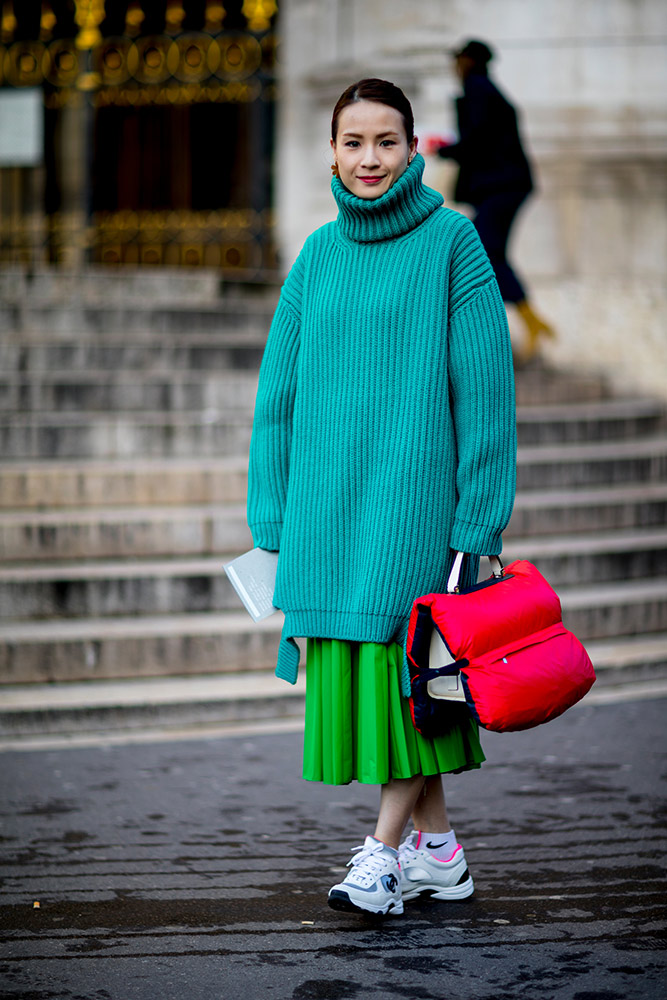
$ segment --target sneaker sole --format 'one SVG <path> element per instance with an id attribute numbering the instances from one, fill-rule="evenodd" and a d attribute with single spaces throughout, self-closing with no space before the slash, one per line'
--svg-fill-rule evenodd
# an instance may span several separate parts
<path id="1" fill-rule="evenodd" d="M 347 894 L 340 890 L 332 890 L 328 897 L 328 905 L 334 910 L 346 912 L 355 912 L 367 915 L 379 916 L 400 915 L 404 912 L 403 904 L 402 900 L 396 903 L 389 901 L 385 908 L 373 909 L 369 907 L 362 907 L 353 902 Z"/>
<path id="2" fill-rule="evenodd" d="M 432 899 L 443 900 L 459 900 L 468 898 L 474 893 L 474 883 L 470 876 L 465 882 L 452 887 L 444 888 L 434 883 L 421 883 L 418 888 L 410 889 L 403 889 L 402 897 L 405 902 L 414 899 L 423 894 L 428 893 Z"/>

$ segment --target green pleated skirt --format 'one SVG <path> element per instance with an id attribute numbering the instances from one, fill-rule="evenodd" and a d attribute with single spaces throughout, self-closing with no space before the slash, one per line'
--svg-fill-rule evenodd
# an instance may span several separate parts
<path id="1" fill-rule="evenodd" d="M 464 705 L 452 705 L 451 725 L 448 731 L 435 739 L 425 739 L 414 728 L 407 699 L 400 694 L 400 679 L 403 651 L 399 644 L 358 643 L 339 640 L 309 638 L 307 644 L 305 728 L 303 778 L 335 785 L 346 784 L 355 779 L 363 783 L 383 784 L 392 778 L 408 778 L 417 774 L 430 775 L 463 771 L 479 767 L 485 758 L 480 744 L 477 725 Z"/>

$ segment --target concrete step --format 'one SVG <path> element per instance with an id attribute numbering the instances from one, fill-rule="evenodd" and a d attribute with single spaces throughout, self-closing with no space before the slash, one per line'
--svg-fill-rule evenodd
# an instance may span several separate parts
<path id="1" fill-rule="evenodd" d="M 2 413 L 32 415 L 32 426 L 39 426 L 40 419 L 55 428 L 72 413 L 81 413 L 84 418 L 113 423 L 115 413 L 140 423 L 149 417 L 154 424 L 158 412 L 166 421 L 172 412 L 192 423 L 226 419 L 231 413 L 236 417 L 242 413 L 248 422 L 252 422 L 258 375 L 251 371 L 170 372 L 158 373 L 116 369 L 112 371 L 44 372 L 0 378 L 0 422 Z M 660 402 L 642 399 L 612 400 L 539 406 L 519 406 L 517 414 L 518 443 L 525 445 L 613 439 L 641 436 L 658 431 L 664 423 L 664 408 Z"/>
<path id="2" fill-rule="evenodd" d="M 110 733 L 138 729 L 169 729 L 187 726 L 228 725 L 261 720 L 303 720 L 305 688 L 303 670 L 296 687 L 277 680 L 270 670 L 242 674 L 193 676 L 76 683 L 5 685 L 0 691 L 0 737 L 13 740 L 52 734 Z M 598 680 L 592 692 L 613 691 L 616 686 L 646 685 L 664 679 L 667 673 L 667 632 L 655 637 L 623 640 L 611 644 L 589 642 L 588 649 L 595 666 Z"/>
<path id="3" fill-rule="evenodd" d="M 244 610 L 224 613 L 176 614 L 164 616 L 136 616 L 46 621 L 0 623 L 0 683 L 80 681 L 117 678 L 135 678 L 274 669 L 283 615 L 278 614 L 254 624 Z"/>
<path id="4" fill-rule="evenodd" d="M 23 509 L 92 506 L 245 502 L 247 487 L 247 455 L 222 458 L 149 458 L 50 460 L 0 462 L 0 509 Z M 555 445 L 518 449 L 518 492 L 515 513 L 523 520 L 516 523 L 532 523 L 531 532 L 544 531 L 539 525 L 546 517 L 547 531 L 553 517 L 564 518 L 570 509 L 582 527 L 569 530 L 585 530 L 589 506 L 604 503 L 618 510 L 601 516 L 611 518 L 609 525 L 602 520 L 600 527 L 622 527 L 644 504 L 662 503 L 667 475 L 667 436 L 661 435 L 638 442 L 600 443 L 596 445 Z M 523 511 L 534 511 L 534 515 L 524 517 Z"/>
<path id="5" fill-rule="evenodd" d="M 633 529 L 623 532 L 618 531 L 587 534 L 535 537 L 509 540 L 503 549 L 503 560 L 507 563 L 514 559 L 526 559 L 534 563 L 556 589 L 570 585 L 583 585 L 590 581 L 615 581 L 667 576 L 667 527 Z"/>
<path id="6" fill-rule="evenodd" d="M 234 521 L 225 526 L 225 538 L 232 545 L 212 555 L 154 559 L 137 558 L 133 553 L 129 559 L 77 560 L 6 564 L 0 570 L 0 620 L 61 617 L 180 613 L 223 610 L 238 607 L 238 600 L 222 570 L 223 563 L 253 544 L 242 510 L 237 508 Z M 625 581 L 667 576 L 667 529 L 639 529 L 634 532 L 536 538 L 508 542 L 504 551 L 505 562 L 521 557 L 532 560 L 556 590 L 564 586 L 619 580 Z"/>
<path id="7" fill-rule="evenodd" d="M 12 332 L 12 323 L 0 325 L 5 334 L 0 345 L 0 370 L 6 373 L 16 373 L 24 378 L 47 375 L 59 371 L 65 374 L 124 371 L 124 378 L 140 371 L 159 371 L 171 375 L 179 372 L 220 371 L 227 367 L 257 369 L 272 317 L 272 303 L 256 308 L 252 302 L 241 299 L 225 302 L 216 315 L 213 330 L 203 331 L 196 321 L 196 313 L 183 331 L 155 330 L 139 326 L 135 321 L 104 333 L 102 341 L 99 330 L 85 332 L 65 323 L 56 322 L 37 332 L 24 327 L 20 332 Z M 603 400 L 609 396 L 609 389 L 599 376 L 572 373 L 548 368 L 539 361 L 516 371 L 516 395 L 518 405 L 541 407 L 545 405 Z"/>
<path id="8" fill-rule="evenodd" d="M 61 304 L 31 300 L 22 303 L 6 304 L 0 302 L 0 323 L 4 329 L 17 333 L 44 334 L 51 335 L 55 332 L 84 335 L 114 334 L 119 331 L 136 329 L 151 333 L 182 334 L 216 332 L 225 329 L 257 328 L 261 324 L 268 329 L 273 311 L 273 304 L 268 302 L 246 303 L 243 308 L 234 308 L 233 304 L 221 300 L 216 302 L 154 302 L 149 299 L 130 301 L 120 296 L 114 301 L 96 303 L 76 300 Z"/>
<path id="9" fill-rule="evenodd" d="M 45 511 L 25 510 L 0 511 L 0 550 L 4 561 L 87 559 L 206 555 L 252 544 L 246 522 L 246 505 L 220 502 L 211 505 L 63 508 Z M 532 537 L 551 529 L 551 534 L 571 535 L 572 531 L 590 532 L 597 527 L 618 530 L 659 528 L 667 519 L 667 483 L 652 489 L 653 497 L 638 496 L 604 506 L 593 501 L 575 508 L 571 517 L 567 508 L 545 499 L 545 507 L 523 506 L 524 496 L 519 493 L 510 529 L 505 534 L 505 552 L 532 553 L 539 559 L 542 553 L 533 545 Z"/>
<path id="10" fill-rule="evenodd" d="M 252 542 L 247 526 L 245 504 L 219 503 L 175 507 L 173 506 L 100 507 L 64 508 L 45 511 L 0 511 L 0 549 L 5 563 L 21 560 L 128 558 L 205 555 L 251 546 Z"/>
<path id="11" fill-rule="evenodd" d="M 625 638 L 615 638 L 611 640 L 590 640 L 586 642 L 586 648 L 594 664 L 598 684 L 623 684 L 633 681 L 644 682 L 667 677 L 667 632 L 650 635 L 641 635 Z"/>
<path id="12" fill-rule="evenodd" d="M 223 498 L 209 504 L 59 507 L 55 503 L 48 511 L 33 508 L 0 510 L 0 551 L 5 562 L 34 560 L 124 558 L 202 555 L 233 549 L 250 540 L 246 524 L 246 510 L 241 481 L 234 504 Z M 518 551 L 535 552 L 532 536 L 548 537 L 610 531 L 627 533 L 631 529 L 658 529 L 667 522 L 667 482 L 633 487 L 615 487 L 586 491 L 526 492 L 517 495 L 513 517 L 505 534 L 506 551 L 513 551 L 512 539 L 521 539 Z M 233 483 L 223 482 L 228 496 Z"/>
<path id="13" fill-rule="evenodd" d="M 631 581 L 627 583 L 601 583 L 587 587 L 558 588 L 565 625 L 583 641 L 587 642 L 592 639 L 602 639 L 613 641 L 620 637 L 646 635 L 667 630 L 667 576 L 655 579 Z"/>
<path id="14" fill-rule="evenodd" d="M 578 402 L 556 405 L 522 406 L 517 410 L 517 431 L 519 445 L 536 445 L 544 446 L 557 443 L 602 441 L 641 437 L 657 432 L 664 427 L 665 407 L 661 401 L 638 398 L 626 399 L 614 399 L 584 403 Z"/>
<path id="15" fill-rule="evenodd" d="M 142 505 L 168 505 L 223 503 L 244 503 L 247 492 L 247 457 L 234 456 L 229 458 L 184 458 L 172 459 L 140 458 L 100 460 L 0 462 L 0 509 L 52 509 L 77 506 L 96 507 Z"/>
<path id="16" fill-rule="evenodd" d="M 54 617 L 152 615 L 216 611 L 238 609 L 239 601 L 222 568 L 236 553 L 226 552 L 215 556 L 181 559 L 84 561 L 6 566 L 0 569 L 0 621 Z M 240 549 L 250 547 L 247 528 L 240 542 Z"/>
<path id="17" fill-rule="evenodd" d="M 525 538 L 534 535 L 619 530 L 637 527 L 656 527 L 667 523 L 667 482 L 658 482 L 588 488 L 578 488 L 565 490 L 521 491 L 517 493 L 512 518 L 504 535 L 504 539 Z"/>
<path id="18" fill-rule="evenodd" d="M 0 371 L 27 374 L 66 370 L 81 372 L 93 370 L 164 372 L 251 370 L 257 372 L 263 353 L 268 326 L 262 329 L 252 329 L 246 333 L 235 331 L 226 333 L 221 329 L 212 334 L 203 335 L 193 328 L 176 337 L 164 336 L 148 336 L 140 331 L 126 333 L 121 336 L 107 334 L 103 337 L 72 337 L 70 328 L 68 339 L 53 339 L 38 341 L 33 339 L 7 340 L 0 343 Z"/>
<path id="19" fill-rule="evenodd" d="M 0 413 L 0 448 L 5 459 L 108 458 L 137 456 L 158 457 L 214 456 L 247 454 L 252 422 L 252 402 L 241 403 L 239 386 L 238 403 L 227 405 L 218 389 L 218 404 L 203 410 L 112 412 L 93 410 L 64 410 L 18 413 Z M 526 433 L 533 438 L 539 429 L 548 442 L 539 446 L 522 445 L 519 457 L 521 474 L 526 475 L 523 467 L 538 465 L 550 471 L 554 463 L 591 467 L 607 482 L 606 465 L 651 453 L 657 446 L 667 450 L 667 436 L 663 433 L 645 436 L 660 427 L 663 415 L 659 407 L 647 404 L 645 409 L 637 402 L 632 418 L 630 405 L 618 410 L 605 404 L 596 404 L 597 417 L 583 418 L 579 419 L 575 408 L 550 408 L 554 418 L 541 424 L 519 412 L 518 429 L 520 438 Z M 550 443 L 552 437 L 577 438 L 582 436 L 596 439 L 585 443 Z M 536 482 L 534 472 L 527 488 L 559 484 Z M 612 429 L 617 435 L 624 420 L 626 429 L 622 436 L 608 439 Z M 609 475 L 621 475 L 621 481 L 628 481 L 617 469 Z M 215 392 L 211 389 L 211 402 L 215 401 Z M 643 450 L 634 449 L 637 441 Z M 635 462 L 638 471 L 643 467 Z"/>
<path id="20" fill-rule="evenodd" d="M 565 371 L 549 367 L 540 359 L 536 358 L 530 364 L 515 368 L 515 380 L 517 405 L 534 406 L 538 407 L 561 403 L 573 403 L 600 400 L 610 397 L 609 387 L 601 376 L 590 374 Z"/>
<path id="21" fill-rule="evenodd" d="M 238 490 L 238 503 L 231 503 L 223 497 L 209 504 L 63 507 L 53 504 L 49 511 L 29 507 L 19 510 L 0 510 L 0 550 L 5 561 L 36 559 L 89 559 L 154 556 L 204 555 L 233 548 L 243 538 L 248 539 L 242 481 Z M 554 535 L 639 528 L 657 528 L 667 523 L 667 483 L 599 489 L 518 493 L 511 522 L 504 536 L 507 542 L 515 538 L 527 539 L 535 535 Z M 229 482 L 225 481 L 226 492 L 229 497 Z"/>
<path id="22" fill-rule="evenodd" d="M 591 486 L 664 482 L 667 478 L 667 437 L 664 433 L 647 438 L 632 440 L 522 447 L 517 452 L 517 485 L 520 490 L 568 489 Z"/>
<path id="23" fill-rule="evenodd" d="M 52 411 L 58 414 L 82 411 L 129 413 L 135 411 L 189 411 L 204 421 L 210 418 L 210 411 L 241 412 L 252 418 L 257 385 L 257 373 L 242 371 L 147 373 L 117 370 L 112 372 L 38 372 L 29 377 L 19 375 L 0 377 L 0 412 L 29 414 Z"/>
<path id="24" fill-rule="evenodd" d="M 0 416 L 0 450 L 5 459 L 102 458 L 129 457 L 139 455 L 150 457 L 172 457 L 236 455 L 248 452 L 252 424 L 248 415 L 223 413 L 212 408 L 203 414 L 148 412 L 132 415 L 89 412 L 61 412 L 6 416 Z"/>
<path id="25" fill-rule="evenodd" d="M 4 265 L 0 271 L 0 298 L 3 302 L 21 305 L 32 302 L 59 306 L 84 302 L 100 305 L 117 303 L 118 299 L 140 304 L 147 301 L 182 305 L 186 303 L 199 304 L 238 300 L 255 304 L 275 301 L 278 293 L 274 284 L 240 285 L 222 278 L 219 270 L 212 268 L 189 269 L 137 267 L 132 265 L 120 265 L 112 267 L 91 264 L 82 271 L 35 267 L 30 270 Z"/>
<path id="26" fill-rule="evenodd" d="M 0 690 L 0 738 L 61 733 L 103 732 L 154 727 L 164 728 L 297 718 L 303 719 L 305 699 L 304 677 L 295 687 L 275 678 L 272 672 L 255 672 L 229 676 L 175 678 L 170 680 L 132 680 L 64 685 L 22 685 Z"/>
<path id="27" fill-rule="evenodd" d="M 85 680 L 103 678 L 139 677 L 271 668 L 275 661 L 282 617 L 279 613 L 255 626 L 244 612 L 230 611 L 202 613 L 0 622 L 0 683 Z M 655 579 L 559 589 L 565 623 L 584 643 L 598 638 L 611 646 L 633 636 L 659 640 L 657 634 L 667 631 L 667 577 Z"/>

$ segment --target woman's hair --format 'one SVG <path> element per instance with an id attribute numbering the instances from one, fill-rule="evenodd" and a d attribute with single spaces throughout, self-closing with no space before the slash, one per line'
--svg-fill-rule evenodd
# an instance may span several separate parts
<path id="1" fill-rule="evenodd" d="M 412 142 L 414 135 L 414 118 L 412 108 L 409 101 L 401 89 L 390 82 L 375 78 L 367 78 L 349 86 L 341 95 L 336 104 L 333 111 L 331 126 L 331 136 L 335 143 L 337 135 L 339 116 L 344 109 L 354 103 L 361 101 L 371 101 L 391 107 L 398 111 L 403 119 L 408 143 Z"/>

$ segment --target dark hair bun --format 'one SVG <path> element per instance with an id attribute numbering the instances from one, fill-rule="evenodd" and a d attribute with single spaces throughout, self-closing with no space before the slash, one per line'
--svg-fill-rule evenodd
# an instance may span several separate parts
<path id="1" fill-rule="evenodd" d="M 336 140 L 339 116 L 345 108 L 359 101 L 372 101 L 392 107 L 400 113 L 403 119 L 408 143 L 412 142 L 414 135 L 414 118 L 412 108 L 409 101 L 401 89 L 391 82 L 375 78 L 366 78 L 348 87 L 342 94 L 335 105 L 332 117 L 331 130 L 332 140 Z"/>

